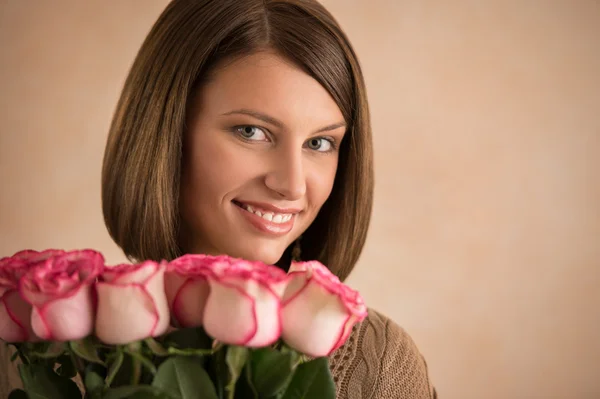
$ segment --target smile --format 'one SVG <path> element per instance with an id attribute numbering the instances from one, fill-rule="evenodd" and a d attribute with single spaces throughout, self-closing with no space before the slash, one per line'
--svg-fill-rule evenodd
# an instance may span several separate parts
<path id="1" fill-rule="evenodd" d="M 278 223 L 278 224 L 287 222 L 294 216 L 290 213 L 276 213 L 258 209 L 253 207 L 250 205 L 240 204 L 244 209 L 266 220 L 274 223 Z"/>
<path id="2" fill-rule="evenodd" d="M 289 233 L 292 229 L 294 225 L 295 217 L 299 210 L 293 209 L 276 211 L 275 207 L 267 205 L 248 204 L 236 201 L 232 202 L 241 210 L 243 215 L 251 224 L 261 232 L 276 235 L 283 235 Z"/>

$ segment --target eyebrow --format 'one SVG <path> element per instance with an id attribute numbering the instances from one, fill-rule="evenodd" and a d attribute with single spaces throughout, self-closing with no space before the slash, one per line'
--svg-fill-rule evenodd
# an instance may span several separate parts
<path id="1" fill-rule="evenodd" d="M 284 123 L 277 119 L 268 115 L 254 110 L 248 109 L 238 109 L 222 114 L 222 116 L 227 116 L 237 114 L 246 115 L 270 124 L 279 128 L 282 129 L 285 127 Z M 332 124 L 319 129 L 312 133 L 315 134 L 334 130 L 342 127 L 346 127 L 346 122 L 337 122 L 339 123 Z"/>

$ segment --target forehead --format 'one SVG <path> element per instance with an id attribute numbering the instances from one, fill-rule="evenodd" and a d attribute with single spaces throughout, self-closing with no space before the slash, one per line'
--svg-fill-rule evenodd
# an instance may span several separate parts
<path id="1" fill-rule="evenodd" d="M 299 67 L 282 57 L 272 52 L 261 52 L 237 59 L 219 68 L 211 75 L 211 79 L 203 86 L 199 98 L 202 104 L 201 111 L 209 115 L 226 113 L 234 109 L 249 108 L 264 112 L 290 125 L 309 128 L 343 121 L 343 116 L 337 104 L 323 86 Z"/>

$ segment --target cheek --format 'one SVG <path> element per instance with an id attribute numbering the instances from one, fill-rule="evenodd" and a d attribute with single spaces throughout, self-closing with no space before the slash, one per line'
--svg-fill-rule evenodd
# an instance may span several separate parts
<path id="1" fill-rule="evenodd" d="M 314 166 L 307 174 L 307 187 L 310 198 L 309 199 L 313 206 L 318 210 L 328 198 L 332 191 L 336 173 L 337 171 L 337 160 L 334 162 L 332 161 L 323 165 Z"/>
<path id="2" fill-rule="evenodd" d="M 186 192 L 198 201 L 212 203 L 218 202 L 232 192 L 243 186 L 246 182 L 252 178 L 252 167 L 253 163 L 244 152 L 240 151 L 225 138 L 221 136 L 223 132 L 211 132 L 200 137 L 194 142 L 190 143 L 188 158 L 185 166 L 186 172 L 182 181 L 182 193 Z"/>

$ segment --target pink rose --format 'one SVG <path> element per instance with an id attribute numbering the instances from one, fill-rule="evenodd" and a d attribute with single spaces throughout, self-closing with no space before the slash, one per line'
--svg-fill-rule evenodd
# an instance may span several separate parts
<path id="1" fill-rule="evenodd" d="M 173 324 L 179 327 L 195 327 L 202 326 L 206 302 L 210 289 L 207 278 L 211 273 L 211 265 L 217 260 L 222 258 L 203 255 L 188 254 L 178 258 L 170 262 L 165 277 L 165 290 Z"/>
<path id="2" fill-rule="evenodd" d="M 90 250 L 67 252 L 58 252 L 44 260 L 33 264 L 22 277 L 19 285 L 21 296 L 33 306 L 31 317 L 31 325 L 36 335 L 45 340 L 62 341 L 81 339 L 92 333 L 94 324 L 94 308 L 93 285 L 104 266 L 104 258 L 100 253 Z"/>
<path id="3" fill-rule="evenodd" d="M 12 257 L 7 257 L 0 259 L 0 339 L 10 342 L 36 341 L 40 339 L 35 334 L 31 326 L 31 316 L 32 306 L 23 299 L 18 291 L 20 279 L 32 266 L 56 254 L 62 253 L 65 251 L 55 250 L 49 250 L 41 252 L 30 250 L 26 250 L 15 253 Z"/>
<path id="4" fill-rule="evenodd" d="M 252 262 L 225 257 L 212 263 L 212 275 L 208 278 L 210 290 L 204 311 L 204 328 L 207 334 L 219 341 L 228 344 L 252 347 L 259 347 L 273 344 L 281 335 L 281 298 L 288 280 L 286 273 L 274 266 L 269 266 L 259 262 Z"/>
<path id="5" fill-rule="evenodd" d="M 327 356 L 342 345 L 347 339 L 356 323 L 361 321 L 367 316 L 367 309 L 359 294 L 345 285 L 323 265 L 315 260 L 310 262 L 292 263 L 289 273 L 291 279 L 282 300 L 282 338 L 289 345 L 300 352 L 315 357 Z"/>
<path id="6" fill-rule="evenodd" d="M 124 264 L 112 267 L 106 268 L 101 277 L 101 281 L 96 284 L 98 300 L 96 323 L 96 334 L 99 339 L 108 344 L 124 344 L 140 340 L 148 337 L 160 335 L 165 332 L 169 325 L 169 311 L 164 286 L 164 275 L 167 263 L 163 262 L 146 261 L 140 264 Z"/>

